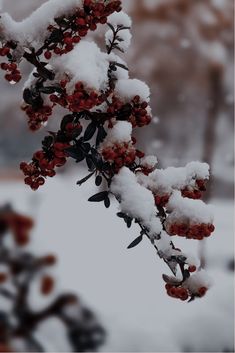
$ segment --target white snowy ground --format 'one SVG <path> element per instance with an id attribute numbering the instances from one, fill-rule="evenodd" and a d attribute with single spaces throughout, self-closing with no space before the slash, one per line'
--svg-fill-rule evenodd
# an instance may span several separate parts
<path id="1" fill-rule="evenodd" d="M 189 304 L 172 299 L 165 294 L 164 285 L 161 276 L 163 272 L 168 273 L 166 266 L 157 256 L 146 238 L 137 248 L 130 250 L 125 249 L 138 234 L 136 229 L 128 230 L 122 220 L 115 216 L 117 210 L 115 204 L 107 211 L 102 204 L 92 204 L 87 202 L 88 197 L 94 194 L 96 190 L 92 183 L 79 187 L 75 185 L 80 176 L 84 176 L 83 169 L 79 174 L 60 176 L 48 181 L 46 186 L 36 193 L 32 192 L 21 182 L 1 182 L 0 187 L 0 205 L 6 201 L 11 202 L 19 210 L 35 216 L 37 220 L 32 247 L 36 252 L 47 252 L 51 250 L 58 254 L 59 262 L 55 271 L 58 281 L 57 290 L 71 290 L 79 293 L 86 303 L 95 310 L 108 332 L 108 340 L 102 351 L 178 352 L 182 350 L 198 352 L 206 351 L 223 352 L 233 348 L 233 273 L 225 270 L 228 260 L 233 258 L 233 203 L 215 200 L 216 231 L 207 242 L 207 250 L 209 261 L 209 271 L 214 281 L 214 285 L 205 298 Z M 49 351 L 68 351 L 69 347 L 61 326 L 55 319 L 40 328 L 40 334 Z M 183 241 L 175 237 L 176 244 L 197 254 L 197 241 Z M 31 300 L 38 308 L 46 302 L 36 292 Z"/>

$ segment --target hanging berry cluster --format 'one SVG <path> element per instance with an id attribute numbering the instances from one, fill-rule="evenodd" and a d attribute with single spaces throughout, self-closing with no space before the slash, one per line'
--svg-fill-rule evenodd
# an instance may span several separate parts
<path id="1" fill-rule="evenodd" d="M 79 8 L 75 8 L 67 15 L 56 17 L 47 29 L 49 33 L 40 48 L 34 48 L 23 52 L 22 57 L 33 65 L 34 69 L 25 87 L 23 95 L 24 103 L 22 107 L 28 118 L 29 127 L 33 132 L 45 126 L 55 107 L 59 106 L 67 110 L 67 114 L 61 119 L 60 128 L 57 132 L 49 132 L 42 142 L 42 148 L 35 153 L 30 163 L 22 162 L 20 167 L 25 177 L 25 183 L 35 190 L 44 184 L 47 178 L 55 176 L 58 168 L 64 166 L 68 158 L 74 159 L 76 163 L 85 162 L 90 173 L 77 183 L 81 185 L 94 176 L 96 186 L 106 183 L 107 189 L 92 196 L 88 201 L 95 202 L 104 202 L 105 207 L 110 207 L 110 195 L 114 194 L 120 204 L 121 210 L 118 214 L 130 228 L 133 221 L 141 227 L 140 236 L 131 243 L 128 248 L 132 248 L 139 244 L 145 236 L 152 242 L 159 256 L 163 259 L 175 276 L 180 269 L 182 280 L 177 286 L 174 278 L 167 277 L 167 293 L 172 297 L 184 300 L 202 296 L 200 289 L 204 287 L 200 270 L 193 274 L 199 268 L 188 257 L 174 247 L 170 237 L 176 235 L 190 239 L 200 240 L 211 235 L 214 230 L 211 217 L 205 213 L 203 220 L 199 217 L 191 221 L 194 209 L 206 206 L 199 200 L 206 189 L 205 185 L 209 176 L 207 167 L 203 164 L 189 164 L 179 172 L 175 170 L 164 171 L 157 168 L 157 160 L 137 149 L 133 132 L 134 128 L 141 128 L 151 123 L 151 109 L 149 105 L 149 88 L 142 82 L 129 78 L 127 66 L 115 52 L 124 52 L 125 42 L 130 36 L 131 19 L 121 11 L 121 1 L 84 0 Z M 143 200 L 142 209 L 149 208 L 144 203 L 146 195 L 150 205 L 154 208 L 145 220 L 143 214 L 136 208 L 136 213 L 122 208 L 122 199 L 128 197 L 128 190 L 134 188 L 124 182 L 127 191 L 123 195 L 117 194 L 112 190 L 113 181 L 118 179 L 122 170 L 131 172 L 130 180 L 136 183 L 136 191 L 125 204 L 136 205 Z M 105 24 L 110 28 L 106 35 L 106 43 L 107 53 L 103 53 L 95 43 L 87 42 L 83 39 L 89 31 L 95 31 L 98 23 Z M 13 62 L 13 56 L 3 47 L 1 52 L 8 57 L 10 64 L 3 63 L 2 68 L 14 76 L 16 68 Z M 194 202 L 183 206 L 181 216 L 173 200 L 176 191 L 180 202 L 185 199 Z M 163 237 L 168 237 L 169 247 L 162 249 L 160 244 Z M 198 285 L 191 286 L 191 282 L 195 282 L 199 273 Z M 185 216 L 188 207 L 192 212 Z M 137 194 L 143 191 L 143 195 Z"/>
<path id="2" fill-rule="evenodd" d="M 69 342 L 73 350 L 81 352 L 88 351 L 95 351 L 103 344 L 105 335 L 104 330 L 97 321 L 93 313 L 82 304 L 77 296 L 71 293 L 60 294 L 47 306 L 40 310 L 36 310 L 29 304 L 30 300 L 30 289 L 36 278 L 39 282 L 39 290 L 41 295 L 46 296 L 50 295 L 53 291 L 55 283 L 53 278 L 49 273 L 48 269 L 56 264 L 56 257 L 52 254 L 37 256 L 28 251 L 21 248 L 29 242 L 29 230 L 33 227 L 33 222 L 30 218 L 17 213 L 9 206 L 4 206 L 0 208 L 0 251 L 1 255 L 0 260 L 1 267 L 0 278 L 0 295 L 13 304 L 5 308 L 0 310 L 0 352 L 15 352 L 23 349 L 17 347 L 16 340 L 21 340 L 24 347 L 24 351 L 35 351 L 40 352 L 45 351 L 44 342 L 40 342 L 36 335 L 38 327 L 45 321 L 56 316 L 65 326 Z M 11 233 L 15 243 L 10 245 L 7 239 Z M 74 315 L 71 317 L 68 309 L 72 307 Z M 12 307 L 9 311 L 8 307 Z"/>

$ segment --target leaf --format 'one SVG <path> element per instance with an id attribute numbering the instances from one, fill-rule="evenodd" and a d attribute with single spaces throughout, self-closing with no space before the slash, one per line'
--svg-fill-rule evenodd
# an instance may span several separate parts
<path id="1" fill-rule="evenodd" d="M 132 221 L 133 219 L 129 217 L 128 216 L 125 220 L 126 223 L 128 228 L 130 228 L 132 223 Z"/>
<path id="2" fill-rule="evenodd" d="M 127 217 L 127 215 L 126 214 L 122 212 L 118 212 L 117 215 L 119 218 L 123 218 L 123 219 Z"/>
<path id="3" fill-rule="evenodd" d="M 97 146 L 104 141 L 104 140 L 107 135 L 107 134 L 103 126 L 101 126 L 103 125 L 99 126 L 96 140 L 96 146 Z"/>
<path id="4" fill-rule="evenodd" d="M 77 185 L 81 186 L 81 185 L 91 178 L 94 174 L 94 172 L 91 173 L 82 179 L 77 182 Z"/>
<path id="5" fill-rule="evenodd" d="M 110 206 L 110 200 L 108 196 L 107 196 L 104 201 L 104 204 L 106 208 L 109 208 Z"/>
<path id="6" fill-rule="evenodd" d="M 118 25 L 118 31 L 125 30 L 130 30 L 131 28 L 131 27 L 120 25 Z"/>
<path id="7" fill-rule="evenodd" d="M 51 94 L 55 92 L 56 92 L 56 88 L 52 86 L 47 86 L 49 87 L 40 87 L 38 90 L 42 93 L 47 94 Z"/>
<path id="8" fill-rule="evenodd" d="M 115 65 L 116 66 L 117 66 L 126 70 L 129 71 L 128 67 L 122 64 L 118 63 L 114 63 Z"/>
<path id="9" fill-rule="evenodd" d="M 94 170 L 95 169 L 95 165 L 91 156 L 90 155 L 86 157 L 86 162 L 89 170 Z"/>
<path id="10" fill-rule="evenodd" d="M 137 237 L 127 248 L 128 249 L 134 248 L 136 246 L 143 240 L 143 235 L 141 235 Z"/>
<path id="11" fill-rule="evenodd" d="M 42 142 L 42 145 L 46 148 L 48 148 L 53 144 L 54 140 L 52 136 L 46 136 Z"/>
<path id="12" fill-rule="evenodd" d="M 96 180 L 95 178 L 95 182 L 96 186 L 100 186 L 102 184 L 102 180 L 103 180 L 101 175 L 97 175 Z"/>
<path id="13" fill-rule="evenodd" d="M 25 88 L 27 89 L 24 89 L 23 94 L 23 98 L 26 103 L 30 105 L 34 104 L 33 103 L 33 100 L 32 93 L 29 88 Z"/>
<path id="14" fill-rule="evenodd" d="M 84 141 L 87 141 L 91 139 L 95 133 L 96 131 L 97 126 L 96 125 L 94 122 L 91 122 L 86 129 L 84 134 L 84 138 L 83 136 Z"/>
<path id="15" fill-rule="evenodd" d="M 99 202 L 103 201 L 107 198 L 108 194 L 108 191 L 102 191 L 104 192 L 100 192 L 94 195 L 88 199 L 88 201 L 93 202 Z"/>
<path id="16" fill-rule="evenodd" d="M 80 147 L 81 147 L 85 154 L 89 153 L 90 149 L 91 149 L 91 147 L 89 143 L 82 143 Z"/>
<path id="17" fill-rule="evenodd" d="M 107 24 L 115 35 L 116 32 L 115 29 L 111 23 L 107 23 Z"/>
<path id="18" fill-rule="evenodd" d="M 48 39 L 48 41 L 50 41 L 56 43 L 57 43 L 63 40 L 63 32 L 59 29 L 54 29 L 51 33 Z"/>
<path id="19" fill-rule="evenodd" d="M 79 148 L 77 147 L 79 146 L 74 146 L 70 147 L 64 150 L 66 151 L 66 152 L 69 156 L 70 157 L 74 159 L 78 162 L 82 161 L 85 157 L 85 155 L 83 151 Z"/>

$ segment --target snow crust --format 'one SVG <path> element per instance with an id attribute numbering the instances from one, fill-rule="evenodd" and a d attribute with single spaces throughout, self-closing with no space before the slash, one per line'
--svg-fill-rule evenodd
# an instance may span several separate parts
<path id="1" fill-rule="evenodd" d="M 213 285 L 212 280 L 211 278 L 205 270 L 201 269 L 201 270 L 193 274 L 186 280 L 185 284 L 189 289 L 191 292 L 196 293 L 197 293 L 198 289 L 202 287 L 204 287 L 208 289 Z"/>
<path id="2" fill-rule="evenodd" d="M 23 45 L 39 45 L 43 43 L 48 33 L 46 29 L 50 24 L 54 24 L 54 18 L 64 15 L 68 15 L 76 8 L 80 8 L 83 4 L 82 0 L 50 0 L 43 4 L 37 9 L 27 18 L 20 22 L 13 20 L 11 16 L 7 13 L 1 14 L 0 27 L 6 39 L 12 39 L 18 41 Z"/>
<path id="3" fill-rule="evenodd" d="M 105 89 L 108 83 L 108 79 L 107 75 L 109 66 L 109 62 L 106 54 L 101 52 L 100 48 L 94 42 L 82 41 L 75 46 L 74 50 L 66 55 L 59 58 L 55 59 L 54 65 L 55 69 L 59 72 L 66 73 L 71 79 L 70 83 L 68 84 L 68 88 L 74 88 L 74 86 L 78 81 L 82 81 L 88 88 L 94 89 L 98 91 Z"/>
<path id="4" fill-rule="evenodd" d="M 122 25 L 122 26 L 127 27 L 131 27 L 132 23 L 132 21 L 130 17 L 123 11 L 119 11 L 121 12 L 115 12 L 108 17 L 108 23 L 112 24 L 115 27 Z"/>
<path id="5" fill-rule="evenodd" d="M 114 125 L 112 129 L 108 129 L 108 132 L 106 137 L 100 147 L 103 148 L 101 147 L 112 145 L 116 143 L 130 142 L 131 140 L 132 130 L 132 126 L 130 123 L 123 121 L 117 121 L 115 125 Z"/>
<path id="6" fill-rule="evenodd" d="M 147 156 L 146 156 L 142 159 L 141 164 L 142 165 L 147 167 L 151 167 L 153 168 L 157 165 L 158 161 L 156 157 L 151 155 Z"/>
<path id="7" fill-rule="evenodd" d="M 169 167 L 165 169 L 157 169 L 151 173 L 147 176 L 149 177 L 141 178 L 142 182 L 153 191 L 158 192 L 164 194 L 170 194 L 174 190 L 181 190 L 187 186 L 194 186 L 196 180 L 200 179 L 205 180 L 209 178 L 209 165 L 206 163 L 194 162 L 190 162 L 184 167 Z"/>
<path id="8" fill-rule="evenodd" d="M 203 201 L 199 200 L 195 200 L 187 198 L 182 197 L 180 191 L 174 191 L 168 202 L 167 208 L 172 213 L 168 216 L 167 221 L 171 223 L 172 222 L 180 223 L 181 222 L 190 222 L 190 224 L 202 224 L 200 223 L 209 224 L 213 224 L 213 210 L 210 205 L 206 205 Z"/>
<path id="9" fill-rule="evenodd" d="M 154 200 L 152 193 L 144 187 L 139 184 L 134 174 L 127 168 L 123 167 L 118 174 L 114 176 L 113 181 L 111 185 L 111 191 L 120 201 L 120 205 L 121 211 L 125 213 L 131 217 L 138 219 L 150 230 L 151 235 L 155 235 L 161 233 L 162 227 L 160 220 L 156 216 L 156 212 Z"/>
<path id="10" fill-rule="evenodd" d="M 136 96 L 140 96 L 141 100 L 144 101 L 149 102 L 150 98 L 150 90 L 146 83 L 143 82 L 137 79 L 122 79 L 117 82 L 115 90 L 116 94 L 125 102 L 128 102 Z"/>

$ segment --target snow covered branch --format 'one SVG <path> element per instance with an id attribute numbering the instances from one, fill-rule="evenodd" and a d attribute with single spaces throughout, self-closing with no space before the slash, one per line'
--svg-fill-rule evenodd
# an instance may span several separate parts
<path id="1" fill-rule="evenodd" d="M 200 240 L 211 235 L 214 230 L 213 219 L 210 208 L 200 200 L 209 178 L 209 167 L 206 163 L 193 162 L 182 168 L 171 167 L 164 170 L 158 168 L 157 157 L 147 156 L 135 147 L 137 142 L 133 136 L 133 129 L 143 127 L 151 123 L 150 92 L 149 87 L 143 82 L 129 77 L 127 65 L 117 54 L 128 49 L 131 39 L 130 27 L 131 19 L 121 10 L 120 1 L 96 1 L 92 0 L 63 2 L 59 0 L 50 0 L 21 24 L 13 24 L 8 15 L 4 15 L 1 20 L 3 44 L 0 54 L 7 57 L 9 63 L 2 63 L 2 69 L 8 71 L 5 77 L 10 82 L 17 82 L 20 75 L 16 65 L 17 59 L 17 51 L 20 47 L 24 48 L 21 57 L 29 61 L 34 68 L 24 87 L 22 108 L 26 113 L 30 130 L 35 131 L 45 126 L 55 107 L 59 105 L 67 111 L 61 122 L 59 131 L 50 133 L 42 142 L 42 148 L 35 153 L 30 163 L 23 162 L 20 167 L 25 176 L 25 183 L 35 190 L 45 183 L 47 178 L 55 176 L 57 169 L 65 164 L 68 158 L 72 158 L 77 162 L 86 161 L 89 174 L 79 181 L 79 186 L 94 176 L 97 187 L 106 182 L 106 190 L 93 195 L 88 201 L 95 202 L 104 202 L 106 207 L 110 207 L 110 196 L 114 195 L 120 204 L 119 218 L 123 218 L 129 228 L 134 222 L 140 225 L 140 235 L 128 248 L 132 248 L 140 243 L 145 236 L 150 240 L 158 254 L 170 268 L 174 276 L 163 275 L 167 292 L 170 296 L 185 300 L 203 296 L 209 287 L 197 261 L 174 246 L 172 236 L 177 235 Z M 90 30 L 96 30 L 98 22 L 104 25 L 107 21 L 107 31 L 104 39 L 107 51 L 103 53 L 96 43 L 83 39 Z M 16 38 L 12 29 L 23 25 L 25 35 Z M 28 25 L 32 20 L 37 22 L 37 32 Z M 46 10 L 47 15 L 41 20 L 42 15 Z"/>

